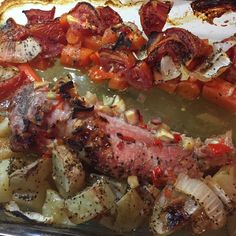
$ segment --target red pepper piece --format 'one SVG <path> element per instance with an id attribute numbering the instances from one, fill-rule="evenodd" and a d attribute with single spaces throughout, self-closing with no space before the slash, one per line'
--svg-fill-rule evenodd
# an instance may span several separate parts
<path id="1" fill-rule="evenodd" d="M 232 150 L 232 148 L 223 143 L 219 143 L 215 144 L 208 144 L 209 149 L 213 155 L 214 154 L 216 156 L 222 156 L 222 155 L 230 153 Z"/>

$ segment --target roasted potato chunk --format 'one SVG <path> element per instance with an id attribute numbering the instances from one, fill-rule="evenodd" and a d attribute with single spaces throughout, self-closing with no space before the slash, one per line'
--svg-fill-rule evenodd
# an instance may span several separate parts
<path id="1" fill-rule="evenodd" d="M 53 190 L 48 189 L 47 191 L 46 198 L 45 202 L 42 208 L 42 214 L 46 217 L 52 217 L 53 219 L 53 223 L 58 224 L 73 225 L 71 221 L 69 219 L 67 215 L 67 211 L 65 207 L 65 200 L 62 198 L 61 198 L 59 194 Z"/>
<path id="2" fill-rule="evenodd" d="M 9 159 L 16 155 L 20 155 L 15 153 L 11 150 L 10 146 L 10 142 L 9 138 L 1 138 L 0 136 L 0 160 Z"/>
<path id="3" fill-rule="evenodd" d="M 45 200 L 46 195 L 46 191 L 50 186 L 50 178 L 52 167 L 51 159 L 38 159 L 38 160 L 22 168 L 15 171 L 9 176 L 10 182 L 10 186 L 12 190 L 13 195 L 12 200 L 16 202 L 22 210 L 27 211 L 32 211 L 41 212 L 42 207 Z"/>
<path id="4" fill-rule="evenodd" d="M 49 224 L 54 223 L 51 221 L 53 221 L 52 217 L 46 217 L 41 214 L 37 212 L 30 212 L 26 211 L 26 212 L 20 210 L 19 206 L 13 201 L 8 202 L 10 203 L 5 204 L 4 208 L 7 213 L 10 213 L 10 215 L 27 221 L 39 223 L 44 223 Z"/>
<path id="5" fill-rule="evenodd" d="M 0 161 L 0 203 L 2 203 L 7 202 L 11 200 L 12 191 L 11 191 L 9 182 L 8 169 L 10 164 L 10 160 L 8 159 L 9 160 L 4 160 Z"/>
<path id="6" fill-rule="evenodd" d="M 9 122 L 8 118 L 3 118 L 0 122 L 0 138 L 5 138 L 9 136 L 11 132 L 9 125 Z M 2 118 L 1 116 L 0 120 Z"/>
<path id="7" fill-rule="evenodd" d="M 60 194 L 65 198 L 74 196 L 77 193 L 82 189 L 85 183 L 85 173 L 82 165 L 77 156 L 71 152 L 63 145 L 57 145 L 55 142 L 53 150 L 53 156 L 52 160 L 53 164 L 53 178 L 55 182 L 57 188 Z"/>
<path id="8" fill-rule="evenodd" d="M 227 227 L 228 232 L 229 236 L 236 236 L 236 223 L 235 225 L 236 221 L 236 215 L 233 215 L 228 218 Z"/>
<path id="9" fill-rule="evenodd" d="M 69 212 L 69 216 L 72 222 L 78 224 L 88 221 L 96 217 L 97 216 L 102 214 L 113 207 L 114 206 L 115 196 L 107 182 L 103 180 L 99 180 L 94 184 L 72 198 L 65 201 L 66 207 L 67 208 Z"/>
<path id="10" fill-rule="evenodd" d="M 229 165 L 231 166 L 226 166 L 221 168 L 212 178 L 224 191 L 231 200 L 234 207 L 236 207 L 236 165 Z"/>
<path id="11" fill-rule="evenodd" d="M 145 214 L 145 209 L 146 207 L 144 202 L 135 189 L 131 189 L 121 198 L 111 210 L 109 214 L 107 214 L 101 218 L 99 222 L 103 225 L 113 230 L 121 232 L 128 232 L 133 230 L 140 226 L 144 221 L 147 216 L 147 214 Z"/>

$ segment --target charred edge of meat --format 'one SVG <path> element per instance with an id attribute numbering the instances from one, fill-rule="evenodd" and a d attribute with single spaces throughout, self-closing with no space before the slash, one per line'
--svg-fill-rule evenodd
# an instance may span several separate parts
<path id="1" fill-rule="evenodd" d="M 94 111 L 94 106 L 88 107 L 87 108 L 84 104 L 84 101 L 82 101 L 79 99 L 73 99 L 71 102 L 72 108 L 73 106 L 72 119 L 76 118 L 78 113 L 83 112 L 89 113 Z"/>
<path id="2" fill-rule="evenodd" d="M 102 122 L 109 123 L 107 119 L 105 117 L 99 116 L 99 118 Z"/>
<path id="3" fill-rule="evenodd" d="M 13 151 L 20 152 L 26 150 L 30 147 L 34 147 L 35 145 L 34 135 L 32 135 L 25 137 L 20 137 L 22 136 L 15 134 L 17 135 L 12 136 L 10 140 L 11 148 Z"/>
<path id="4" fill-rule="evenodd" d="M 122 31 L 119 35 L 119 36 L 114 46 L 112 46 L 112 50 L 114 51 L 118 49 L 123 46 L 126 48 L 130 48 L 132 44 L 132 42 L 128 39 L 126 38 L 124 33 Z"/>
<path id="5" fill-rule="evenodd" d="M 189 218 L 189 216 L 183 209 L 183 203 L 179 202 L 181 203 L 176 203 L 173 205 L 169 206 L 165 209 L 166 213 L 167 223 L 167 227 L 172 230 L 181 225 L 186 224 L 186 222 Z"/>
<path id="6" fill-rule="evenodd" d="M 135 139 L 131 137 L 127 137 L 122 135 L 121 133 L 117 133 L 118 138 L 119 138 L 127 143 L 135 143 Z"/>
<path id="7" fill-rule="evenodd" d="M 59 92 L 62 96 L 62 97 L 66 99 L 67 98 L 71 98 L 70 91 L 70 90 L 74 88 L 74 84 L 72 80 L 68 81 L 64 82 L 65 81 L 60 82 L 59 88 Z"/>

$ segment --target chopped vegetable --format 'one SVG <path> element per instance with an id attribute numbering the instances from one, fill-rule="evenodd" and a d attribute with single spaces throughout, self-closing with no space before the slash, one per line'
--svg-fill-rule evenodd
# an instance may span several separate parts
<path id="1" fill-rule="evenodd" d="M 10 213 L 14 216 L 19 217 L 28 221 L 33 222 L 40 223 L 51 224 L 53 222 L 53 218 L 50 216 L 51 217 L 46 217 L 41 214 L 37 212 L 31 212 L 27 211 L 25 212 L 20 210 L 19 206 L 13 201 L 11 201 L 5 205 L 5 210 Z"/>
<path id="2" fill-rule="evenodd" d="M 29 64 L 19 64 L 18 67 L 20 71 L 24 72 L 31 81 L 40 82 L 42 81 L 42 77 L 41 79 L 37 74 L 31 67 Z"/>
<path id="3" fill-rule="evenodd" d="M 199 204 L 203 206 L 206 213 L 211 221 L 213 225 L 212 228 L 217 229 L 221 227 L 225 224 L 226 220 L 226 211 L 225 213 L 224 207 L 222 203 L 218 197 L 205 183 L 198 179 L 193 179 L 184 174 L 180 174 L 175 184 L 175 188 L 180 191 L 186 194 L 190 195 L 195 198 L 195 199 Z"/>
<path id="4" fill-rule="evenodd" d="M 28 165 L 16 170 L 9 175 L 10 185 L 13 195 L 12 200 L 16 202 L 22 210 L 30 211 L 41 212 L 42 207 L 45 200 L 46 194 L 46 190 L 51 187 L 49 183 L 50 181 L 50 175 L 52 171 L 52 166 L 51 159 L 47 158 L 43 159 L 39 159 L 32 163 Z"/>
<path id="5" fill-rule="evenodd" d="M 2 203 L 10 201 L 12 196 L 12 192 L 10 188 L 8 172 L 8 169 L 10 164 L 10 160 L 8 159 L 0 161 L 0 203 Z"/>
<path id="6" fill-rule="evenodd" d="M 146 207 L 144 202 L 141 198 L 138 193 L 135 189 L 131 189 L 121 198 L 111 210 L 110 213 L 109 213 L 102 217 L 99 221 L 100 223 L 113 230 L 120 232 L 129 232 L 132 230 L 134 230 L 143 223 L 147 216 L 145 212 L 145 207 Z"/>
<path id="7" fill-rule="evenodd" d="M 68 199 L 65 201 L 66 207 L 67 208 L 69 212 L 69 216 L 72 222 L 78 224 L 85 222 L 94 218 L 104 213 L 108 210 L 111 209 L 114 204 L 115 198 L 115 196 L 107 182 L 103 180 L 98 180 L 93 186 L 89 187 L 72 198 Z"/>
<path id="8" fill-rule="evenodd" d="M 60 145 L 56 143 L 54 144 L 52 161 L 53 165 L 53 178 L 56 184 L 58 190 L 61 195 L 66 198 L 66 197 L 70 197 L 74 195 L 80 191 L 83 187 L 85 184 L 85 172 L 84 172 L 82 164 L 80 162 L 78 157 L 64 146 L 65 145 Z"/>
<path id="9" fill-rule="evenodd" d="M 31 37 L 29 37 L 24 40 L 16 42 L 11 41 L 5 42 L 0 43 L 0 61 L 4 62 L 15 63 L 25 63 L 32 60 L 33 59 L 41 53 L 42 49 L 38 41 Z"/>
<path id="10" fill-rule="evenodd" d="M 42 208 L 42 215 L 49 218 L 53 218 L 53 223 L 56 224 L 73 225 L 73 223 L 69 220 L 65 206 L 65 200 L 60 197 L 58 193 L 52 190 L 48 189 L 47 192 L 45 202 Z"/>

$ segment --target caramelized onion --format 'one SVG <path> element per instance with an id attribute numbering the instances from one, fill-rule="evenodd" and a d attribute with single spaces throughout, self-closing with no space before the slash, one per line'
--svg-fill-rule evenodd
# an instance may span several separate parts
<path id="1" fill-rule="evenodd" d="M 175 184 L 176 189 L 195 198 L 195 199 L 199 204 L 203 206 L 206 213 L 213 224 L 212 225 L 213 228 L 216 229 L 220 228 L 225 225 L 226 221 L 226 212 L 225 212 L 223 203 L 221 201 L 216 195 L 205 183 L 198 179 L 193 179 L 189 177 L 185 174 L 180 174 L 177 179 L 176 183 Z"/>

